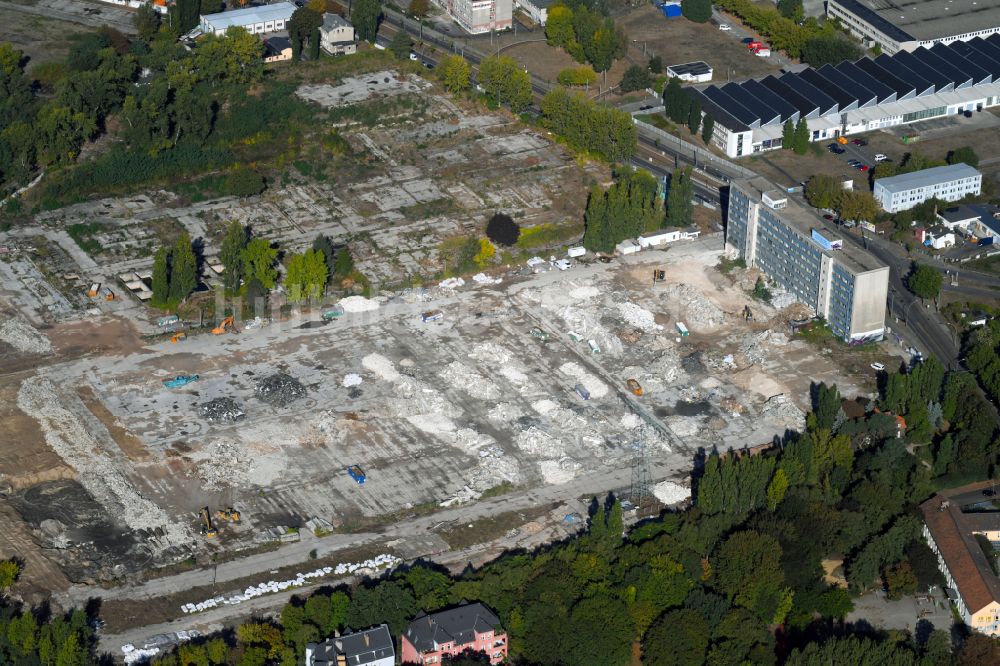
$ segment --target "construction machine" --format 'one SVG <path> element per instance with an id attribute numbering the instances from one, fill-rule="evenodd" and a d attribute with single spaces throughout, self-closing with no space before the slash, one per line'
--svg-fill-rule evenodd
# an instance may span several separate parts
<path id="1" fill-rule="evenodd" d="M 212 522 L 209 508 L 206 506 L 201 509 L 199 513 L 202 522 L 201 533 L 203 537 L 210 538 L 215 537 L 218 533 Z"/>
<path id="2" fill-rule="evenodd" d="M 230 522 L 239 523 L 240 521 L 240 512 L 231 507 L 227 507 L 227 508 L 219 510 L 215 513 L 218 519 Z"/>
<path id="3" fill-rule="evenodd" d="M 743 315 L 744 320 L 750 322 L 754 321 L 753 315 L 751 310 L 748 305 L 745 305 Z"/>
<path id="4" fill-rule="evenodd" d="M 186 332 L 178 331 L 172 335 L 170 339 L 171 343 L 176 343 L 180 341 L 186 340 Z"/>
<path id="5" fill-rule="evenodd" d="M 228 331 L 234 334 L 240 333 L 235 324 L 234 316 L 228 316 L 216 327 L 212 329 L 211 333 L 214 335 L 220 335 L 226 333 Z"/>
<path id="6" fill-rule="evenodd" d="M 633 394 L 637 396 L 642 396 L 644 392 L 643 388 L 640 384 L 636 379 L 629 378 L 626 383 L 628 390 Z"/>

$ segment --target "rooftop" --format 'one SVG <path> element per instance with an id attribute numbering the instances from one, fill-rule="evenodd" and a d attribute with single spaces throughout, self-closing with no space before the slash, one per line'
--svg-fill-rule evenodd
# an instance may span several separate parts
<path id="1" fill-rule="evenodd" d="M 1000 603 L 1000 579 L 993 573 L 984 553 L 973 535 L 974 531 L 1000 529 L 1000 511 L 977 511 L 977 507 L 992 508 L 992 502 L 988 502 L 989 507 L 985 507 L 983 490 L 995 485 L 995 481 L 985 481 L 942 492 L 920 506 L 926 524 L 956 584 L 958 591 L 970 613 L 974 613 L 995 601 Z"/>
<path id="2" fill-rule="evenodd" d="M 215 30 L 223 30 L 233 26 L 241 26 L 272 21 L 280 19 L 288 20 L 297 8 L 290 2 L 280 2 L 274 4 L 245 8 L 201 16 L 202 20 L 210 24 Z"/>
<path id="3" fill-rule="evenodd" d="M 328 12 L 325 14 L 322 27 L 328 30 L 344 27 L 352 27 L 352 24 L 342 16 Z"/>
<path id="4" fill-rule="evenodd" d="M 890 193 L 904 192 L 914 189 L 928 187 L 939 184 L 980 175 L 979 171 L 963 163 L 934 167 L 910 173 L 875 180 L 875 185 L 883 187 Z"/>
<path id="5" fill-rule="evenodd" d="M 863 18 L 895 41 L 925 41 L 959 35 L 1000 26 L 1000 0 L 835 0 L 838 4 Z M 889 30 L 882 24 L 888 24 Z"/>
<path id="6" fill-rule="evenodd" d="M 394 642 L 387 625 L 383 624 L 366 630 L 347 634 L 316 644 L 310 644 L 306 650 L 311 650 L 312 659 L 307 660 L 307 666 L 336 666 L 338 656 L 344 655 L 348 666 L 363 666 L 385 658 L 395 659 Z"/>
<path id="7" fill-rule="evenodd" d="M 803 204 L 793 197 L 788 196 L 784 207 L 774 211 L 775 215 L 788 224 L 801 235 L 812 242 L 812 231 L 815 230 L 828 239 L 841 239 L 845 236 L 842 231 L 830 225 L 812 209 Z M 845 267 L 856 274 L 888 268 L 872 255 L 848 241 L 838 250 L 829 251 L 816 244 L 816 247 Z M 758 201 L 762 201 L 765 192 L 774 192 L 776 186 L 762 177 L 758 176 L 752 178 L 732 181 Z"/>
<path id="8" fill-rule="evenodd" d="M 703 61 L 696 61 L 687 63 L 674 65 L 670 65 L 667 69 L 677 75 L 682 75 L 686 74 L 697 75 L 708 74 L 712 72 L 712 67 Z"/>
<path id="9" fill-rule="evenodd" d="M 435 650 L 435 644 L 453 641 L 456 646 L 472 643 L 475 639 L 476 633 L 491 631 L 502 631 L 499 618 L 481 603 L 472 603 L 436 613 L 419 617 L 410 623 L 404 635 L 420 653 Z"/>

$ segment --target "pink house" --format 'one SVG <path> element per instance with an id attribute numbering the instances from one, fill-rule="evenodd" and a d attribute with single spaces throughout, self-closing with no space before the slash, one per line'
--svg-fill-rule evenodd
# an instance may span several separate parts
<path id="1" fill-rule="evenodd" d="M 401 637 L 401 658 L 403 664 L 440 664 L 443 657 L 457 655 L 465 651 L 484 652 L 489 656 L 491 665 L 503 662 L 508 653 L 507 636 L 500 624 L 498 617 L 481 603 L 474 603 L 428 615 L 422 614 L 412 621 Z"/>

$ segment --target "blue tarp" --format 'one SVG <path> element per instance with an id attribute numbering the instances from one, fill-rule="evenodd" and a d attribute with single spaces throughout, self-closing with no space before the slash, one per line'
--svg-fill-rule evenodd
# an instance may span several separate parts
<path id="1" fill-rule="evenodd" d="M 659 7 L 666 18 L 676 18 L 682 15 L 681 4 L 664 4 Z"/>

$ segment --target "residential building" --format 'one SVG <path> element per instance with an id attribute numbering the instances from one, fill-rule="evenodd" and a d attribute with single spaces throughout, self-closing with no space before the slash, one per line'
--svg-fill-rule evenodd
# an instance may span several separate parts
<path id="1" fill-rule="evenodd" d="M 461 28 L 472 34 L 480 34 L 510 29 L 512 25 L 512 16 L 513 4 L 512 0 L 434 0 L 436 4 L 443 8 Z"/>
<path id="2" fill-rule="evenodd" d="M 938 225 L 928 228 L 921 227 L 914 229 L 914 236 L 919 244 L 939 250 L 954 246 L 956 242 L 955 234 L 943 225 Z"/>
<path id="3" fill-rule="evenodd" d="M 997 218 L 1000 213 L 1000 208 L 989 204 L 963 204 L 937 212 L 942 225 L 951 229 L 976 237 L 980 242 L 1000 244 L 1000 222 Z"/>
<path id="4" fill-rule="evenodd" d="M 313 643 L 307 644 L 305 654 L 305 666 L 395 666 L 395 651 L 393 638 L 387 626 L 383 624 L 363 631 L 347 633 L 317 644 Z"/>
<path id="5" fill-rule="evenodd" d="M 698 83 L 704 83 L 712 80 L 713 72 L 713 68 L 704 61 L 695 61 L 693 62 L 669 66 L 665 69 L 668 77 L 676 77 L 683 81 Z"/>
<path id="6" fill-rule="evenodd" d="M 488 654 L 491 664 L 497 664 L 504 660 L 508 653 L 507 635 L 502 628 L 498 617 L 481 603 L 471 603 L 429 615 L 422 614 L 412 621 L 401 637 L 401 658 L 403 664 L 439 664 L 444 657 L 457 655 L 465 651 L 482 652 Z"/>
<path id="7" fill-rule="evenodd" d="M 884 53 L 893 54 L 901 50 L 912 51 L 921 46 L 967 40 L 1000 32 L 1000 0 L 925 0 L 897 4 L 880 0 L 828 0 L 826 4 L 827 15 L 838 20 L 847 30 L 860 39 L 867 48 L 878 46 Z"/>
<path id="8" fill-rule="evenodd" d="M 989 560 L 1000 546 L 1000 512 L 995 507 L 992 499 L 997 481 L 985 481 L 941 492 L 920 505 L 924 520 L 923 534 L 932 551 L 937 555 L 939 567 L 946 581 L 948 595 L 965 624 L 973 630 L 993 636 L 1000 635 L 1000 579 L 994 573 Z"/>
<path id="9" fill-rule="evenodd" d="M 288 61 L 292 60 L 293 52 L 290 39 L 286 36 L 277 35 L 265 38 L 264 43 L 265 48 L 264 63 Z"/>
<path id="10" fill-rule="evenodd" d="M 981 191 L 982 176 L 979 171 L 963 163 L 936 167 L 885 178 L 875 179 L 873 187 L 873 196 L 887 212 L 894 213 L 912 208 L 929 199 L 935 198 L 947 201 L 957 201 L 969 195 L 978 195 Z"/>
<path id="11" fill-rule="evenodd" d="M 749 266 L 757 267 L 825 319 L 833 332 L 845 341 L 876 340 L 884 336 L 889 269 L 867 252 L 838 238 L 839 232 L 827 226 L 825 221 L 811 209 L 789 197 L 761 176 L 748 179 L 735 180 L 731 183 L 726 230 L 726 248 L 736 250 Z"/>
<path id="12" fill-rule="evenodd" d="M 699 102 L 703 111 L 715 119 L 715 127 L 712 142 L 732 158 L 781 148 L 784 123 L 805 119 L 811 141 L 820 141 L 928 119 L 969 114 L 1000 105 L 1000 34 L 964 41 L 890 54 L 802 69 L 745 81 L 683 87 L 685 92 Z"/>
<path id="13" fill-rule="evenodd" d="M 544 27 L 547 21 L 547 14 L 548 10 L 557 0 L 514 0 L 515 6 L 525 13 L 531 20 L 539 25 Z"/>
<path id="14" fill-rule="evenodd" d="M 354 27 L 348 20 L 336 14 L 326 12 L 322 26 L 319 28 L 321 48 L 327 53 L 333 55 L 348 55 L 356 53 L 356 40 Z"/>
<path id="15" fill-rule="evenodd" d="M 231 27 L 241 27 L 251 34 L 260 34 L 286 30 L 288 22 L 296 9 L 295 5 L 290 2 L 279 2 L 274 4 L 244 8 L 201 16 L 200 27 L 202 33 L 207 34 L 223 35 Z"/>

